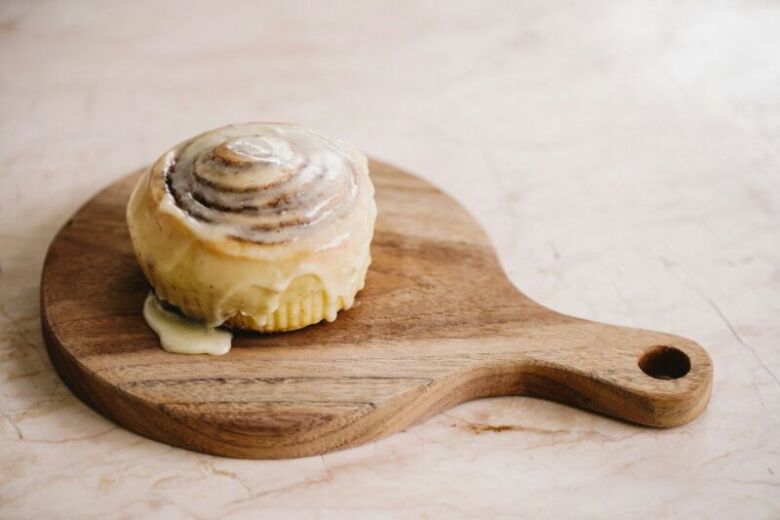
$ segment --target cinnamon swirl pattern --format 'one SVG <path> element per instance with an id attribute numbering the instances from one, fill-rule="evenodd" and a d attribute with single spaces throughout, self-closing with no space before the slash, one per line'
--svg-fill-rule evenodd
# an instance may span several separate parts
<path id="1" fill-rule="evenodd" d="M 210 326 L 222 325 L 263 331 L 292 330 L 325 319 L 334 320 L 339 309 L 351 307 L 356 292 L 362 288 L 370 257 L 370 244 L 376 212 L 366 157 L 343 142 L 329 139 L 297 125 L 251 123 L 225 127 L 196 136 L 166 152 L 139 181 L 128 204 L 128 224 L 138 262 L 159 298 L 181 310 L 187 316 L 204 321 Z"/>

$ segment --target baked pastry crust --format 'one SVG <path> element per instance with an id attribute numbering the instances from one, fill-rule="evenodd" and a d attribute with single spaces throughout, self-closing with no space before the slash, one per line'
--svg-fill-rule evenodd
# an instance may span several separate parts
<path id="1" fill-rule="evenodd" d="M 204 321 L 209 326 L 223 325 L 266 332 L 293 330 L 324 320 L 333 321 L 339 310 L 351 307 L 356 293 L 362 288 L 370 261 L 370 248 L 376 211 L 366 157 L 346 143 L 326 138 L 295 124 L 248 123 L 220 128 L 189 139 L 166 152 L 138 181 L 127 206 L 127 221 L 137 260 L 157 296 L 191 318 Z"/>

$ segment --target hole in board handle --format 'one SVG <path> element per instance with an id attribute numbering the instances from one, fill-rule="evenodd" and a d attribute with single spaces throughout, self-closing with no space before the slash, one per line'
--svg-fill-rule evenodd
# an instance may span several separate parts
<path id="1" fill-rule="evenodd" d="M 683 377 L 690 371 L 691 365 L 689 357 L 683 351 L 671 346 L 654 346 L 644 352 L 638 362 L 640 369 L 646 374 L 656 379 L 666 380 L 677 379 Z"/>

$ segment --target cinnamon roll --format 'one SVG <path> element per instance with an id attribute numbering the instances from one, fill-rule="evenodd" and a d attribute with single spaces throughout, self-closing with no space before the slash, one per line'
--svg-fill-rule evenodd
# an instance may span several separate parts
<path id="1" fill-rule="evenodd" d="M 137 260 L 159 299 L 212 328 L 219 325 L 267 332 L 297 329 L 324 320 L 333 321 L 341 309 L 349 308 L 363 285 L 370 260 L 370 248 L 376 211 L 366 156 L 345 143 L 322 136 L 303 127 L 288 124 L 250 123 L 227 126 L 201 134 L 170 149 L 142 176 L 135 187 L 127 207 L 127 221 Z"/>

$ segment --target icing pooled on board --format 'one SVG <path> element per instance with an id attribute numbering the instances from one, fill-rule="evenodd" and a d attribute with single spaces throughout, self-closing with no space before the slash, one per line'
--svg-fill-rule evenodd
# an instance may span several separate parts
<path id="1" fill-rule="evenodd" d="M 232 333 L 225 330 L 208 327 L 202 322 L 192 320 L 165 309 L 151 291 L 144 302 L 143 315 L 150 328 L 158 334 L 162 348 L 170 353 L 224 355 L 231 350 Z"/>

